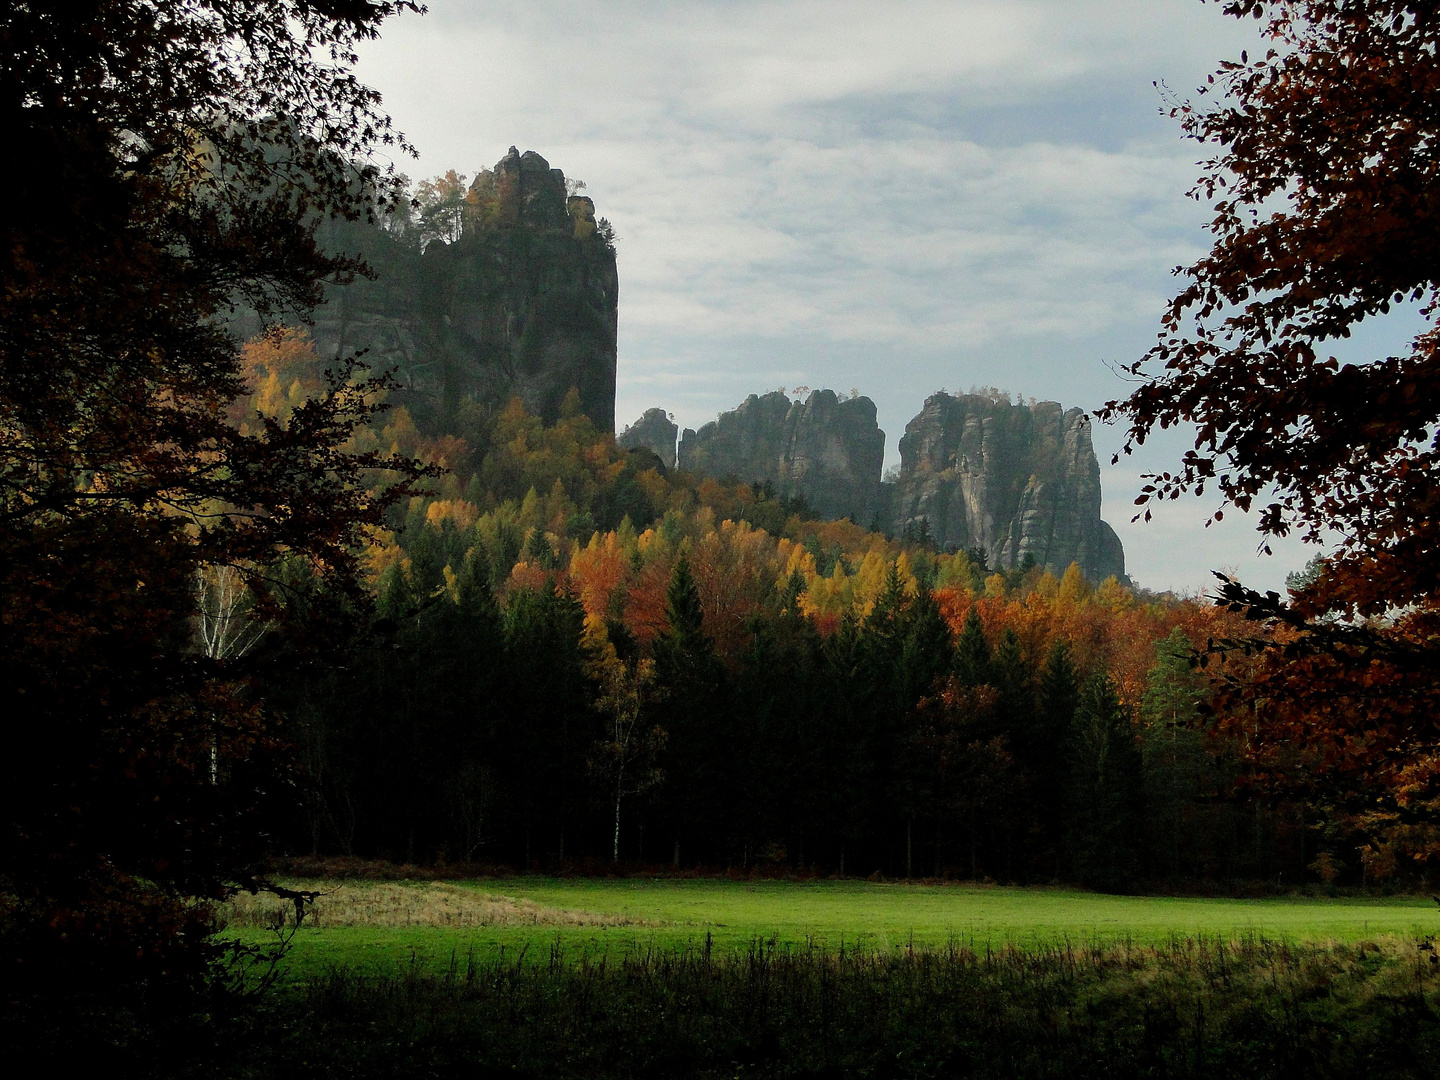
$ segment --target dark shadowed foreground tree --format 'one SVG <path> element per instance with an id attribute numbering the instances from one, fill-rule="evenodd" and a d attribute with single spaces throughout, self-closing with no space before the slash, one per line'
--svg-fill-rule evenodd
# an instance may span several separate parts
<path id="1" fill-rule="evenodd" d="M 360 0 L 32 0 L 0 11 L 0 119 L 7 141 L 0 303 L 0 709 L 7 748 L 0 771 L 0 985 L 10 1017 L 55 989 L 142 1004 L 147 995 L 204 980 L 212 957 L 210 901 L 248 882 L 264 850 L 268 813 L 291 782 L 279 734 L 249 687 L 254 667 L 194 646 L 197 582 L 220 567 L 242 576 L 257 626 L 279 629 L 305 622 L 311 645 L 335 640 L 324 614 L 365 605 L 355 558 L 366 531 L 417 474 L 408 463 L 344 452 L 350 433 L 374 413 L 384 380 L 342 370 L 284 422 L 266 420 L 246 435 L 230 423 L 226 409 L 243 388 L 236 346 L 222 325 L 229 304 L 242 301 L 265 313 L 306 308 L 326 275 L 354 270 L 323 257 L 313 238 L 321 219 L 380 213 L 400 190 L 368 156 L 378 144 L 395 144 L 375 94 L 353 80 L 354 46 L 406 4 Z M 359 483 L 365 472 L 393 469 L 387 494 Z M 250 650 L 257 663 L 277 649 Z"/>
<path id="2" fill-rule="evenodd" d="M 1176 472 L 1151 477 L 1140 503 L 1217 487 L 1224 502 L 1258 513 L 1263 534 L 1321 541 L 1333 530 L 1342 539 L 1316 579 L 1286 600 L 1225 583 L 1223 601 L 1282 628 L 1241 695 L 1265 708 L 1235 710 L 1258 725 L 1252 745 L 1273 776 L 1322 775 L 1336 781 L 1351 820 L 1372 830 L 1380 863 L 1401 851 L 1425 859 L 1440 852 L 1435 825 L 1440 813 L 1440 550 L 1440 362 L 1437 311 L 1440 258 L 1440 6 L 1413 0 L 1228 0 L 1227 15 L 1263 19 L 1271 46 L 1263 56 L 1224 63 L 1201 94 L 1217 93 L 1216 105 L 1176 104 L 1174 112 L 1190 139 L 1220 146 L 1191 195 L 1214 203 L 1213 250 L 1183 272 L 1188 282 L 1167 310 L 1159 343 L 1130 370 L 1144 380 L 1127 400 L 1110 403 L 1101 415 L 1130 423 L 1127 451 L 1159 427 L 1192 422 L 1197 438 Z M 1327 351 L 1329 343 L 1403 302 L 1418 302 L 1432 326 L 1403 354 L 1343 365 Z"/>

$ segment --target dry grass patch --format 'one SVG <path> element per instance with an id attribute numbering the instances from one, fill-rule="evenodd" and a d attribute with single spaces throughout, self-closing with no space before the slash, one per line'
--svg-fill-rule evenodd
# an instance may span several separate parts
<path id="1" fill-rule="evenodd" d="M 317 927 L 386 927 L 421 926 L 470 927 L 491 926 L 598 926 L 643 925 L 642 921 L 617 915 L 541 906 L 529 900 L 483 893 L 444 882 L 356 882 L 286 881 L 287 888 L 316 891 L 322 895 L 306 906 L 305 925 Z M 234 927 L 270 927 L 295 923 L 294 903 L 267 893 L 254 895 L 241 893 L 221 909 L 227 925 Z"/>

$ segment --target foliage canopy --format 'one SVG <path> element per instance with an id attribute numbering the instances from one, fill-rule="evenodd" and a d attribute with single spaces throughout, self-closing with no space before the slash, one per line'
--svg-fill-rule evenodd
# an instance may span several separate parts
<path id="1" fill-rule="evenodd" d="M 1224 503 L 1258 511 L 1261 533 L 1326 542 L 1338 534 L 1338 549 L 1286 599 L 1225 581 L 1220 599 L 1279 634 L 1216 643 L 1221 651 L 1280 645 L 1237 691 L 1260 721 L 1253 747 L 1271 777 L 1293 784 L 1332 783 L 1336 807 L 1382 836 L 1376 859 L 1433 855 L 1440 800 L 1440 686 L 1436 679 L 1440 618 L 1440 278 L 1440 161 L 1437 157 L 1440 9 L 1417 0 L 1226 0 L 1226 15 L 1261 19 L 1270 45 L 1263 55 L 1225 62 L 1199 94 L 1219 98 L 1213 106 L 1177 101 L 1172 111 L 1188 138 L 1218 148 L 1191 194 L 1214 205 L 1211 251 L 1182 272 L 1186 283 L 1168 306 L 1157 345 L 1129 370 L 1143 381 L 1126 400 L 1108 403 L 1101 416 L 1130 424 L 1126 453 L 1160 427 L 1195 424 L 1195 441 L 1176 471 L 1149 477 L 1140 505 L 1217 486 Z M 1430 324 L 1401 355 L 1343 364 L 1327 350 L 1363 322 L 1413 302 Z"/>

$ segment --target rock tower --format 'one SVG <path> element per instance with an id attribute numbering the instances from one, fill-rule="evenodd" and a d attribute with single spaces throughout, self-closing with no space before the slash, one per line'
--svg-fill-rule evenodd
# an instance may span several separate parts
<path id="1" fill-rule="evenodd" d="M 331 287 L 315 315 L 314 336 L 322 356 L 340 356 L 363 349 L 372 368 L 394 368 L 405 389 L 398 397 L 422 426 L 448 430 L 468 407 L 491 411 L 517 395 L 530 411 L 553 422 L 570 390 L 578 390 L 581 410 L 603 430 L 613 430 L 617 348 L 618 280 L 615 253 L 605 229 L 598 228 L 591 199 L 568 195 L 564 175 L 533 150 L 522 154 L 512 147 L 493 169 L 480 172 L 455 210 L 458 236 L 428 239 L 400 228 L 341 223 L 327 227 L 322 238 L 329 248 L 361 255 L 377 276 Z"/>
<path id="2" fill-rule="evenodd" d="M 734 410 L 695 430 L 686 429 L 680 442 L 679 467 L 719 477 L 731 475 L 753 482 L 770 483 L 778 495 L 803 497 L 816 512 L 828 518 L 848 517 L 860 525 L 870 525 L 882 511 L 880 480 L 884 454 L 884 433 L 877 426 L 875 404 L 867 397 L 841 398 L 830 390 L 816 390 L 803 403 L 777 391 L 762 396 L 752 395 Z"/>
<path id="3" fill-rule="evenodd" d="M 1089 417 L 1079 408 L 1065 410 L 1057 403 L 1015 404 L 993 396 L 936 394 L 929 397 L 900 440 L 901 470 L 892 498 L 893 529 L 915 532 L 923 521 L 937 545 L 943 548 L 984 548 L 991 566 L 1012 567 L 1031 555 L 1036 563 L 1062 572 L 1073 561 L 1096 583 L 1113 574 L 1124 579 L 1124 550 L 1114 530 L 1100 518 L 1101 496 L 1099 467 L 1092 443 Z"/>

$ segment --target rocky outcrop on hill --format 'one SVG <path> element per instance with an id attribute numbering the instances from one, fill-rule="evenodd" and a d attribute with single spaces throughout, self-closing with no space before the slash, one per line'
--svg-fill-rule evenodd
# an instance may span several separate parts
<path id="1" fill-rule="evenodd" d="M 553 422 L 570 390 L 578 391 L 580 409 L 603 430 L 613 430 L 617 348 L 618 279 L 614 251 L 606 229 L 598 228 L 590 198 L 567 195 L 564 174 L 532 150 L 521 155 L 514 147 L 492 170 L 482 171 L 468 190 L 454 193 L 450 235 L 436 238 L 413 223 L 389 222 L 384 228 L 350 224 L 328 225 L 322 239 L 329 248 L 361 254 L 377 276 L 331 287 L 315 316 L 313 334 L 322 357 L 335 357 L 366 349 L 366 360 L 376 369 L 394 368 L 405 390 L 395 400 L 408 406 L 419 424 L 445 428 L 467 409 L 490 411 L 517 395 L 531 412 Z"/>
<path id="2" fill-rule="evenodd" d="M 1015 404 L 992 396 L 935 394 L 929 398 L 900 441 L 901 471 L 892 496 L 894 530 L 913 534 L 925 527 L 939 548 L 983 548 L 992 567 L 1018 566 L 1027 556 L 1059 572 L 1075 561 L 1093 582 L 1124 574 L 1124 550 L 1114 530 L 1100 518 L 1101 495 L 1099 468 L 1092 444 L 1089 417 L 1080 409 L 1063 410 L 1058 403 Z"/>
<path id="3" fill-rule="evenodd" d="M 753 482 L 769 483 L 778 495 L 789 497 L 802 496 L 817 513 L 830 518 L 846 517 L 868 526 L 882 509 L 880 479 L 884 453 L 884 434 L 877 426 L 875 404 L 867 397 L 840 398 L 831 390 L 817 390 L 804 401 L 793 401 L 781 391 L 751 396 L 738 407 L 696 430 L 685 429 L 679 448 L 679 467 L 718 477 L 733 476 Z"/>
<path id="4" fill-rule="evenodd" d="M 818 515 L 832 519 L 846 517 L 865 527 L 877 522 L 896 535 L 927 535 L 939 550 L 983 549 L 989 566 L 1006 569 L 1023 564 L 1027 556 L 1060 574 L 1074 561 L 1094 583 L 1114 574 L 1124 580 L 1124 552 L 1118 536 L 1101 517 L 1100 476 L 1088 418 L 1081 409 L 1063 409 L 1057 402 L 1012 403 L 1001 395 L 931 395 L 900 441 L 901 469 L 896 481 L 881 483 L 885 436 L 877 425 L 875 405 L 866 397 L 843 398 L 821 389 L 801 403 L 778 391 L 754 396 L 700 429 L 683 431 L 676 460 L 666 456 L 674 444 L 675 427 L 662 409 L 651 409 L 617 439 L 623 447 L 650 449 L 666 462 L 697 473 L 770 484 L 778 496 L 802 496 Z"/>
<path id="5" fill-rule="evenodd" d="M 676 463 L 677 437 L 679 430 L 663 408 L 651 408 L 646 411 L 641 418 L 618 435 L 615 442 L 623 449 L 646 448 L 654 452 L 667 468 L 674 468 Z"/>

